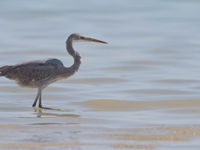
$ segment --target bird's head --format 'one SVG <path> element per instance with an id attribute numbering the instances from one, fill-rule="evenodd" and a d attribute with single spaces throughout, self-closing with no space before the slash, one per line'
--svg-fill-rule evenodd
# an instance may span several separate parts
<path id="1" fill-rule="evenodd" d="M 94 42 L 106 44 L 108 43 L 106 42 L 92 38 L 82 36 L 82 35 L 74 33 L 75 34 L 71 34 L 69 37 L 70 40 L 75 41 L 83 41 L 90 42 Z"/>

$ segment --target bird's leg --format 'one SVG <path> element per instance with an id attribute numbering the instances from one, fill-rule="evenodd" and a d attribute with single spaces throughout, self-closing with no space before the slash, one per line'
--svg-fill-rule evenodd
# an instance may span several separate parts
<path id="1" fill-rule="evenodd" d="M 60 109 L 56 109 L 47 107 L 43 107 L 42 104 L 42 89 L 43 88 L 39 87 L 38 93 L 36 98 L 38 99 L 39 97 L 39 108 L 43 109 L 56 110 L 62 110 Z M 33 105 L 35 106 L 37 102 L 37 101 L 36 99 Z"/>
<path id="2" fill-rule="evenodd" d="M 41 91 L 39 87 L 38 90 L 36 97 L 32 106 L 33 107 L 35 107 L 38 99 L 40 95 Z"/>
<path id="3" fill-rule="evenodd" d="M 42 108 L 42 102 L 41 93 L 42 93 L 40 89 L 39 100 L 39 108 Z"/>
<path id="4" fill-rule="evenodd" d="M 39 96 L 39 108 L 46 109 L 54 110 L 51 108 L 47 107 L 43 107 L 42 104 L 42 91 L 40 87 Z"/>

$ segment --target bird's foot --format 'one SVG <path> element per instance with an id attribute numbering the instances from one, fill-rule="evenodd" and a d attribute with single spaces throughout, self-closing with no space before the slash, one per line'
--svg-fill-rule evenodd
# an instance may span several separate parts
<path id="1" fill-rule="evenodd" d="M 39 106 L 39 110 L 41 111 L 43 109 L 51 110 L 58 111 L 66 112 L 70 112 L 70 110 L 67 110 L 54 108 L 47 107 Z"/>
<path id="2" fill-rule="evenodd" d="M 39 109 L 43 109 L 54 110 L 54 108 L 45 107 L 41 106 L 39 106 Z"/>
<path id="3" fill-rule="evenodd" d="M 65 112 L 71 112 L 71 110 L 60 109 L 47 107 L 40 106 L 38 107 L 33 107 L 35 112 L 40 111 L 38 112 L 42 112 L 43 109 L 50 110 L 58 111 Z"/>

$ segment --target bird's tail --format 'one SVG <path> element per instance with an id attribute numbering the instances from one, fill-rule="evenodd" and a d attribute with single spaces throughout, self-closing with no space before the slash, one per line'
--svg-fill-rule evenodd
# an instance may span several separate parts
<path id="1" fill-rule="evenodd" d="M 2 76 L 6 75 L 7 72 L 10 71 L 11 68 L 12 70 L 13 66 L 9 66 L 7 65 L 5 66 L 0 67 L 0 76 Z"/>

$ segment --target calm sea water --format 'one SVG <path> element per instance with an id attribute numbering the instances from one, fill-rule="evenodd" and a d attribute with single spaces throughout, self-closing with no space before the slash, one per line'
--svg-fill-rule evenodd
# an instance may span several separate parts
<path id="1" fill-rule="evenodd" d="M 0 2 L 0 66 L 47 58 L 59 58 L 66 66 L 70 66 L 74 60 L 68 55 L 65 49 L 65 41 L 71 33 L 76 33 L 106 41 L 108 45 L 92 43 L 74 43 L 75 49 L 81 53 L 83 59 L 79 72 L 68 79 L 56 82 L 43 91 L 43 105 L 55 108 L 60 108 L 67 111 L 50 111 L 44 110 L 40 113 L 34 111 L 31 106 L 36 95 L 36 89 L 29 89 L 19 88 L 14 82 L 0 77 L 0 149 L 67 149 L 155 149 L 162 150 L 173 149 L 180 150 L 187 149 L 194 150 L 200 148 L 200 120 L 199 116 L 200 112 L 200 34 L 199 30 L 200 22 L 200 2 L 196 0 L 184 1 L 166 0 L 150 0 L 146 1 L 128 0 L 124 1 L 120 0 L 98 1 L 87 0 L 81 1 L 64 0 L 56 1 L 51 0 L 33 1 L 20 0 L 20 1 L 9 0 Z"/>

